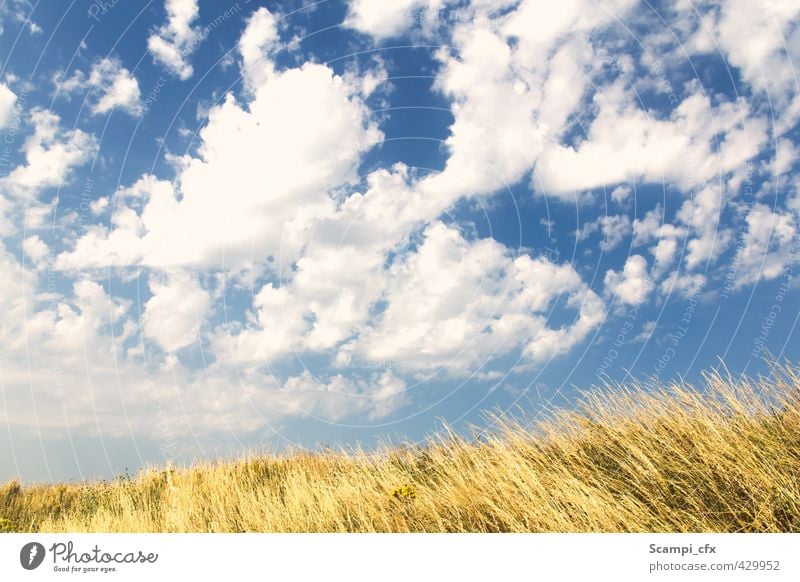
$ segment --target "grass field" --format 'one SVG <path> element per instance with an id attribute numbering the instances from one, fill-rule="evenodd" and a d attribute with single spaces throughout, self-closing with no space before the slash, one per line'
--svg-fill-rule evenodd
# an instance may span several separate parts
<path id="1" fill-rule="evenodd" d="M 148 469 L 133 477 L 106 482 L 25 486 L 13 481 L 0 488 L 0 528 L 7 531 L 86 532 L 682 532 L 800 532 L 800 379 L 796 368 L 783 367 L 770 379 L 732 381 L 715 373 L 707 375 L 704 386 L 613 387 L 585 395 L 578 410 L 555 410 L 544 420 L 532 422 L 522 416 L 497 418 L 498 428 L 492 434 L 468 439 L 451 434 L 427 445 L 372 452 L 293 453 L 278 457 L 252 457 L 184 468 Z"/>

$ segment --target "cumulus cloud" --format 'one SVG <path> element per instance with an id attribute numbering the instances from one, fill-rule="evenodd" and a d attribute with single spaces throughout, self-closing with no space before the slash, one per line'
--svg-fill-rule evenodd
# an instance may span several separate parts
<path id="1" fill-rule="evenodd" d="M 368 175 L 366 191 L 353 193 L 338 207 L 318 219 L 290 280 L 283 288 L 278 289 L 269 284 L 257 295 L 254 303 L 257 324 L 231 336 L 224 334 L 218 338 L 219 344 L 233 361 L 253 361 L 276 358 L 296 350 L 326 350 L 332 348 L 352 334 L 354 330 L 368 320 L 371 308 L 379 299 L 386 286 L 387 276 L 386 265 L 389 252 L 402 253 L 413 233 L 438 217 L 452 200 L 440 198 L 426 188 L 428 181 L 413 182 L 405 165 L 399 164 L 389 170 L 378 170 Z"/>
<path id="2" fill-rule="evenodd" d="M 457 230 L 436 221 L 426 229 L 424 242 L 416 252 L 390 270 L 385 311 L 361 336 L 343 348 L 342 358 L 356 357 L 370 361 L 400 360 L 412 368 L 426 370 L 442 368 L 455 375 L 479 368 L 490 359 L 519 349 L 534 362 L 541 362 L 570 350 L 601 322 L 604 313 L 602 301 L 586 287 L 578 274 L 568 265 L 555 265 L 544 259 L 533 259 L 528 256 L 511 258 L 504 247 L 490 238 L 468 243 Z M 568 325 L 555 327 L 548 325 L 547 311 L 559 297 L 577 313 Z"/>
<path id="3" fill-rule="evenodd" d="M 488 193 L 520 180 L 537 165 L 537 160 L 549 143 L 559 141 L 570 127 L 571 117 L 579 107 L 589 84 L 590 74 L 599 65 L 595 52 L 587 39 L 589 32 L 610 26 L 635 3 L 631 0 L 619 0 L 599 6 L 595 3 L 578 0 L 560 3 L 557 9 L 532 0 L 526 0 L 512 10 L 501 10 L 498 2 L 477 2 L 472 4 L 473 18 L 458 20 L 452 31 L 452 51 L 442 49 L 438 55 L 442 65 L 435 86 L 452 101 L 454 120 L 446 144 L 450 154 L 445 168 L 437 182 L 440 189 L 473 194 Z"/>
<path id="4" fill-rule="evenodd" d="M 577 233 L 578 239 L 582 240 L 588 237 L 594 233 L 600 231 L 603 237 L 602 246 L 605 251 L 612 251 L 622 243 L 632 232 L 632 224 L 630 218 L 624 215 L 606 215 L 600 217 L 596 220 L 584 223 Z"/>
<path id="5" fill-rule="evenodd" d="M 687 245 L 686 265 L 690 270 L 695 269 L 706 263 L 713 263 L 729 245 L 731 241 L 731 235 L 730 230 L 722 225 L 722 218 L 721 214 L 725 203 L 724 193 L 716 184 L 710 184 L 702 189 L 693 197 L 683 203 L 677 215 L 678 220 L 689 227 L 696 236 L 690 240 Z"/>
<path id="6" fill-rule="evenodd" d="M 38 266 L 46 257 L 48 253 L 48 246 L 40 239 L 38 235 L 33 235 L 23 240 L 22 249 L 28 259 L 32 262 L 34 266 Z"/>
<path id="7" fill-rule="evenodd" d="M 23 288 L 35 289 L 36 279 L 34 272 L 23 266 L 0 240 L 0 266 L 6 275 L 0 281 L 0 333 L 4 346 L 10 346 L 19 345 L 20 337 L 17 333 L 20 329 L 21 323 L 25 321 L 25 313 L 33 311 L 33 305 L 32 298 L 21 292 Z"/>
<path id="8" fill-rule="evenodd" d="M 366 1 L 352 4 L 345 23 L 380 40 L 408 32 L 414 25 L 399 16 L 408 13 L 469 14 L 471 18 L 453 19 L 448 43 L 454 50 L 441 50 L 435 88 L 451 101 L 454 120 L 445 144 L 449 154 L 444 171 L 424 184 L 445 205 L 458 197 L 485 194 L 521 181 L 530 172 L 533 191 L 568 201 L 594 188 L 613 187 L 612 200 L 622 204 L 630 195 L 629 183 L 665 184 L 691 195 L 677 215 L 675 224 L 663 224 L 652 238 L 653 277 L 663 276 L 674 262 L 681 240 L 686 240 L 685 265 L 692 271 L 719 260 L 731 243 L 731 233 L 721 222 L 725 205 L 737 193 L 719 188 L 720 178 L 732 185 L 768 144 L 767 118 L 744 97 L 733 100 L 709 95 L 695 82 L 678 89 L 672 109 L 666 112 L 645 107 L 629 89 L 627 78 L 614 79 L 603 70 L 598 51 L 616 49 L 602 44 L 603 35 L 631 10 L 634 1 L 621 1 L 602 5 L 576 0 L 545 8 L 540 2 L 475 2 L 458 6 L 414 1 L 390 3 L 382 13 L 376 4 Z M 586 233 L 603 228 L 608 251 L 618 246 L 630 230 L 624 219 L 613 222 L 611 218 L 586 227 Z M 789 36 L 787 17 L 794 12 L 784 7 L 768 13 Z M 580 114 L 586 132 L 579 140 L 571 136 L 573 118 Z M 768 27 L 758 24 L 752 32 L 751 45 L 769 33 Z M 633 66 L 627 56 L 613 53 L 619 66 Z M 760 45 L 768 54 L 776 51 L 774 38 Z M 599 45 L 586 40 L 591 36 Z"/>
<path id="9" fill-rule="evenodd" d="M 756 204 L 746 217 L 747 229 L 734 260 L 737 272 L 734 287 L 739 288 L 756 282 L 760 279 L 769 280 L 774 279 L 782 274 L 788 262 L 797 259 L 798 250 L 796 241 L 797 231 L 795 217 L 792 213 L 774 211 L 764 204 Z"/>
<path id="10" fill-rule="evenodd" d="M 613 201 L 619 204 L 622 204 L 626 202 L 632 193 L 632 191 L 630 187 L 624 185 L 620 185 L 615 188 L 611 193 L 611 197 Z"/>
<path id="11" fill-rule="evenodd" d="M 103 58 L 93 64 L 88 75 L 80 70 L 74 72 L 70 77 L 62 79 L 56 79 L 57 90 L 62 93 L 68 95 L 81 91 L 88 92 L 90 97 L 90 111 L 95 115 L 107 113 L 114 109 L 119 109 L 135 116 L 140 115 L 142 110 L 141 93 L 138 82 L 131 72 L 122 65 L 118 59 L 110 58 Z"/>
<path id="12" fill-rule="evenodd" d="M 278 40 L 277 22 L 273 14 L 263 7 L 259 7 L 248 19 L 245 29 L 238 42 L 238 49 L 242 60 L 241 71 L 246 85 L 252 90 L 262 85 L 273 70 L 273 64 L 269 56 L 270 50 L 274 48 Z"/>
<path id="13" fill-rule="evenodd" d="M 14 113 L 17 100 L 17 96 L 6 84 L 0 83 L 0 129 L 6 128 L 11 122 Z"/>
<path id="14" fill-rule="evenodd" d="M 26 198 L 35 198 L 45 189 L 59 186 L 69 181 L 75 168 L 89 161 L 96 153 L 98 146 L 96 137 L 79 129 L 63 129 L 60 124 L 60 117 L 52 112 L 39 108 L 35 108 L 30 111 L 30 123 L 34 131 L 24 142 L 23 147 L 26 163 L 14 168 L 1 182 L 14 196 Z"/>
<path id="15" fill-rule="evenodd" d="M 535 184 L 545 192 L 554 195 L 571 195 L 574 191 L 587 190 L 634 180 L 655 183 L 670 182 L 685 190 L 707 182 L 717 175 L 730 173 L 758 154 L 767 142 L 767 125 L 764 119 L 751 117 L 748 104 L 728 102 L 714 107 L 707 97 L 698 92 L 688 97 L 677 106 L 668 119 L 662 119 L 656 113 L 643 110 L 632 102 L 632 97 L 620 82 L 595 95 L 593 99 L 599 110 L 589 129 L 587 138 L 579 146 L 559 145 L 549 148 L 542 154 L 536 165 Z"/>
<path id="16" fill-rule="evenodd" d="M 154 341 L 167 352 L 175 352 L 199 341 L 199 333 L 211 307 L 211 299 L 207 291 L 189 274 L 182 272 L 167 273 L 166 279 L 162 280 L 156 275 L 151 276 L 150 289 L 152 295 L 145 305 L 142 320 L 144 336 Z"/>
<path id="17" fill-rule="evenodd" d="M 83 278 L 78 278 L 64 295 L 55 292 L 39 293 L 39 277 L 0 245 L 0 266 L 7 275 L 0 284 L 0 340 L 3 346 L 0 361 L 4 374 L 5 404 L 0 416 L 8 427 L 21 426 L 42 435 L 60 434 L 65 427 L 80 431 L 97 429 L 100 416 L 109 433 L 118 433 L 122 426 L 120 414 L 125 405 L 108 397 L 115 393 L 118 378 L 112 355 L 121 351 L 121 343 L 127 338 L 124 332 L 112 337 L 109 330 L 127 315 L 131 301 L 110 297 L 100 284 Z M 40 254 L 41 250 L 35 239 L 29 238 L 25 243 L 26 253 Z M 95 387 L 92 381 L 102 379 Z"/>
<path id="18" fill-rule="evenodd" d="M 622 272 L 608 270 L 605 275 L 604 282 L 606 295 L 615 297 L 622 304 L 635 305 L 644 303 L 653 289 L 654 284 L 647 271 L 647 260 L 640 255 L 632 255 L 627 258 Z"/>
<path id="19" fill-rule="evenodd" d="M 248 364 L 273 361 L 292 352 L 333 350 L 341 367 L 354 360 L 376 362 L 402 359 L 410 369 L 433 369 L 446 364 L 451 373 L 460 374 L 491 356 L 520 350 L 537 362 L 568 350 L 582 339 L 602 318 L 602 301 L 590 292 L 571 268 L 524 256 L 513 261 L 504 247 L 491 239 L 470 244 L 457 231 L 434 220 L 441 212 L 437 199 L 426 191 L 427 182 L 410 183 L 403 166 L 390 171 L 375 172 L 370 178 L 370 187 L 365 194 L 354 194 L 333 214 L 319 222 L 291 280 L 281 287 L 267 284 L 254 298 L 255 319 L 243 329 L 221 330 L 214 339 L 215 350 L 222 360 Z M 579 313 L 571 326 L 551 329 L 542 313 L 563 292 L 567 306 Z M 433 221 L 425 230 L 423 244 L 416 250 L 403 250 L 415 228 Z M 423 306 L 448 305 L 442 313 L 423 312 Z M 387 265 L 390 250 L 405 258 Z"/>
<path id="20" fill-rule="evenodd" d="M 676 270 L 662 281 L 661 286 L 661 292 L 666 295 L 674 294 L 687 299 L 699 294 L 706 286 L 708 281 L 706 276 L 698 273 L 682 273 Z"/>
<path id="21" fill-rule="evenodd" d="M 568 0 L 551 5 L 537 1 L 359 0 L 349 3 L 345 24 L 381 42 L 401 34 L 442 34 L 433 89 L 450 103 L 453 117 L 443 148 L 447 156 L 442 172 L 422 174 L 401 163 L 377 169 L 363 162 L 384 137 L 366 99 L 388 76 L 385 63 L 346 67 L 343 75 L 318 60 L 295 66 L 275 63 L 280 41 L 276 17 L 264 7 L 253 11 L 236 46 L 245 91 L 224 95 L 209 109 L 192 151 L 170 158 L 175 179 L 149 172 L 88 204 L 98 221 L 53 246 L 57 266 L 75 281 L 65 293 L 35 293 L 51 248 L 38 234 L 26 233 L 19 246 L 24 262 L 1 246 L 0 266 L 13 276 L 0 283 L 0 336 L 9 348 L 0 358 L 5 380 L 17 387 L 2 414 L 10 423 L 32 418 L 20 395 L 31 381 L 19 361 L 37 370 L 36 384 L 46 386 L 48 352 L 34 350 L 26 363 L 25 345 L 41 345 L 59 356 L 66 381 L 92 400 L 93 411 L 69 402 L 50 403 L 44 430 L 73 426 L 122 434 L 119 410 L 129 411 L 131 428 L 159 432 L 151 413 L 154 399 L 178 432 L 255 431 L 272 418 L 314 416 L 333 423 L 352 417 L 378 421 L 408 405 L 407 381 L 441 371 L 454 377 L 495 378 L 480 369 L 497 358 L 522 358 L 528 370 L 577 348 L 602 323 L 607 305 L 580 276 L 581 267 L 547 261 L 533 249 L 510 249 L 494 239 L 473 236 L 440 218 L 459 203 L 515 185 L 568 203 L 596 188 L 608 188 L 612 202 L 646 214 L 594 216 L 579 230 L 579 237 L 602 235 L 606 252 L 618 249 L 629 239 L 636 253 L 605 273 L 603 296 L 624 305 L 643 305 L 655 292 L 693 296 L 715 276 L 709 267 L 730 254 L 733 234 L 725 212 L 755 171 L 772 171 L 756 161 L 770 145 L 769 124 L 760 93 L 735 99 L 703 89 L 697 81 L 678 87 L 670 109 L 648 106 L 622 77 L 605 69 L 598 51 L 610 49 L 622 67 L 643 67 L 612 34 L 636 2 Z M 2 179 L 11 199 L 0 198 L 0 236 L 16 235 L 11 206 L 66 182 L 96 152 L 96 139 L 79 129 L 64 130 L 57 115 L 35 108 L 22 163 Z M 752 5 L 733 0 L 699 10 L 744 79 L 758 88 L 759 59 L 777 70 L 776 78 L 760 84 L 788 112 L 795 101 L 787 83 L 786 56 L 796 49 L 796 9 L 773 3 L 743 26 L 753 34 L 737 46 L 730 42 L 734 7 L 750 16 Z M 734 258 L 740 285 L 779 276 L 791 260 L 798 219 L 778 204 L 755 204 Z M 139 83 L 117 60 L 105 58 L 63 80 L 62 92 L 89 91 L 89 109 L 98 115 L 117 108 L 141 114 Z M 201 38 L 196 0 L 166 0 L 167 21 L 147 39 L 153 58 L 184 80 L 192 75 L 191 55 Z M 95 269 L 143 267 L 147 282 L 140 321 L 127 302 L 102 285 Z M 216 322 L 214 304 L 229 286 L 253 291 L 238 317 Z M 790 175 L 796 148 L 788 134 L 775 140 L 774 174 Z M 0 126 L 17 106 L 13 91 L 0 84 Z M 288 370 L 293 352 L 321 366 L 320 372 Z M 26 214 L 27 226 L 44 224 L 46 206 L 34 204 Z M 194 345 L 210 358 L 204 370 L 189 363 Z M 645 199 L 653 184 L 663 185 L 663 207 Z M 715 50 L 699 35 L 688 48 L 696 53 Z M 768 34 L 776 29 L 789 41 L 783 49 Z M 778 133 L 792 121 L 789 113 L 777 115 Z M 642 342 L 655 328 L 651 320 L 635 339 Z"/>
<path id="22" fill-rule="evenodd" d="M 361 414 L 371 421 L 382 419 L 408 403 L 405 383 L 389 369 L 380 374 L 374 373 L 367 378 L 355 379 L 338 374 L 326 379 L 314 377 L 307 369 L 299 375 L 288 379 L 282 389 L 290 403 L 290 410 L 297 414 L 318 416 L 327 421 L 335 422 L 356 414 Z"/>
<path id="23" fill-rule="evenodd" d="M 706 38 L 706 42 L 693 42 L 689 44 L 698 53 L 722 50 L 728 63 L 739 70 L 743 78 L 755 91 L 768 95 L 776 116 L 776 130 L 779 136 L 792 128 L 800 119 L 800 97 L 795 68 L 800 56 L 800 3 L 795 0 L 724 0 L 711 6 L 702 22 L 694 31 L 695 39 Z"/>
<path id="24" fill-rule="evenodd" d="M 333 202 L 327 192 L 354 180 L 361 155 L 379 140 L 382 135 L 368 116 L 368 111 L 351 86 L 325 66 L 308 63 L 299 68 L 274 73 L 256 90 L 253 100 L 243 105 L 230 94 L 208 113 L 208 123 L 199 133 L 198 157 L 182 156 L 178 176 L 173 184 L 146 176 L 139 185 L 141 210 L 118 204 L 115 228 L 98 227 L 78 241 L 73 252 L 64 253 L 57 264 L 63 269 L 137 263 L 160 268 L 193 265 L 220 267 L 234 271 L 251 266 L 261 269 L 268 258 L 288 268 L 296 259 L 317 217 L 330 211 Z"/>
<path id="25" fill-rule="evenodd" d="M 17 230 L 10 218 L 15 206 L 11 201 L 0 195 L 0 238 L 14 234 Z"/>
<path id="26" fill-rule="evenodd" d="M 141 339 L 151 339 L 167 350 L 177 350 L 197 336 L 197 320 L 208 299 L 186 273 L 174 272 L 152 280 L 153 298 L 146 304 L 143 320 L 138 322 L 130 301 L 116 296 L 92 279 L 78 278 L 65 293 L 41 293 L 39 274 L 24 266 L 0 242 L 0 268 L 7 276 L 0 279 L 0 365 L 3 369 L 4 399 L 0 420 L 10 429 L 48 438 L 74 434 L 100 433 L 106 437 L 127 437 L 173 442 L 170 447 L 189 446 L 224 432 L 244 436 L 282 418 L 312 416 L 332 422 L 355 417 L 378 421 L 408 403 L 404 382 L 390 371 L 316 377 L 307 372 L 289 376 L 284 382 L 252 368 L 233 371 L 213 363 L 204 369 L 191 369 L 171 355 L 159 360 Z M 25 245 L 27 253 L 41 255 L 40 242 L 32 237 Z M 144 338 L 137 336 L 143 327 Z"/>
<path id="27" fill-rule="evenodd" d="M 454 0 L 355 0 L 349 3 L 348 14 L 345 20 L 345 25 L 351 27 L 380 41 L 402 34 L 417 28 L 428 33 L 435 29 L 442 19 L 448 18 L 453 13 L 443 13 L 443 9 L 450 4 L 455 4 Z"/>
<path id="28" fill-rule="evenodd" d="M 165 0 L 165 7 L 168 21 L 150 35 L 147 42 L 147 46 L 155 61 L 162 64 L 173 74 L 184 80 L 191 78 L 194 69 L 188 60 L 202 38 L 201 29 L 192 25 L 199 16 L 199 9 L 197 0 Z"/>
<path id="29" fill-rule="evenodd" d="M 445 169 L 432 184 L 439 192 L 466 195 L 488 193 L 517 182 L 532 170 L 532 186 L 538 192 L 568 199 L 582 191 L 634 181 L 657 183 L 667 182 L 684 189 L 704 184 L 718 175 L 732 173 L 761 151 L 767 141 L 766 120 L 755 115 L 746 101 L 715 103 L 697 87 L 667 116 L 638 105 L 623 79 L 607 84 L 596 48 L 587 38 L 611 27 L 636 3 L 632 0 L 622 0 L 602 5 L 578 0 L 560 3 L 557 10 L 532 1 L 524 1 L 512 9 L 495 2 L 474 2 L 465 8 L 472 18 L 454 20 L 450 43 L 454 50 L 440 50 L 438 57 L 442 65 L 434 86 L 451 101 L 454 117 L 446 143 L 449 155 Z M 352 5 L 348 24 L 372 30 L 375 37 L 395 34 L 403 19 L 391 18 L 383 29 L 377 22 L 366 25 L 373 3 L 365 2 Z M 563 143 L 595 79 L 599 88 L 592 97 L 593 110 L 579 112 L 590 116 L 586 137 L 577 143 Z M 403 3 L 390 3 L 391 12 L 410 9 Z M 620 202 L 628 192 L 617 189 L 614 199 Z"/>

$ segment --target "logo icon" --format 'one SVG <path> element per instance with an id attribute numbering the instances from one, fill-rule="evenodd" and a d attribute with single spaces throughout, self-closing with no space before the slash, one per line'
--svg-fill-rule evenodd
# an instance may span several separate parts
<path id="1" fill-rule="evenodd" d="M 23 568 L 27 570 L 33 570 L 40 566 L 45 557 L 45 549 L 43 545 L 37 542 L 30 542 L 23 546 L 20 552 L 20 562 Z"/>

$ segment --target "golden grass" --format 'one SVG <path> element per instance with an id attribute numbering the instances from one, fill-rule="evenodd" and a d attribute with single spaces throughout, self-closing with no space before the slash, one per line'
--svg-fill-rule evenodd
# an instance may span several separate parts
<path id="1" fill-rule="evenodd" d="M 795 368 L 783 367 L 769 379 L 737 381 L 709 373 L 702 391 L 685 386 L 612 387 L 587 395 L 576 410 L 554 411 L 546 420 L 533 423 L 523 418 L 496 417 L 498 429 L 476 440 L 450 434 L 423 447 L 408 447 L 372 453 L 358 452 L 294 453 L 278 457 L 258 457 L 166 470 L 147 469 L 134 477 L 110 482 L 20 487 L 15 481 L 0 488 L 0 530 L 54 532 L 722 532 L 800 532 L 800 378 Z"/>

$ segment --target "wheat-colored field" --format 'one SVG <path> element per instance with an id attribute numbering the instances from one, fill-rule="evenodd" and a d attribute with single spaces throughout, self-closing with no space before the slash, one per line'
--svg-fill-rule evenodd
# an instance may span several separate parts
<path id="1" fill-rule="evenodd" d="M 800 382 L 796 368 L 782 367 L 768 379 L 734 381 L 713 372 L 698 389 L 686 385 L 610 387 L 585 395 L 576 410 L 554 410 L 545 420 L 499 417 L 496 430 L 479 438 L 463 438 L 451 433 L 425 446 L 363 452 L 290 453 L 283 456 L 257 456 L 184 468 L 148 469 L 133 477 L 106 482 L 25 486 L 12 482 L 0 488 L 0 527 L 8 531 L 74 532 L 706 532 L 796 532 L 800 530 Z"/>

